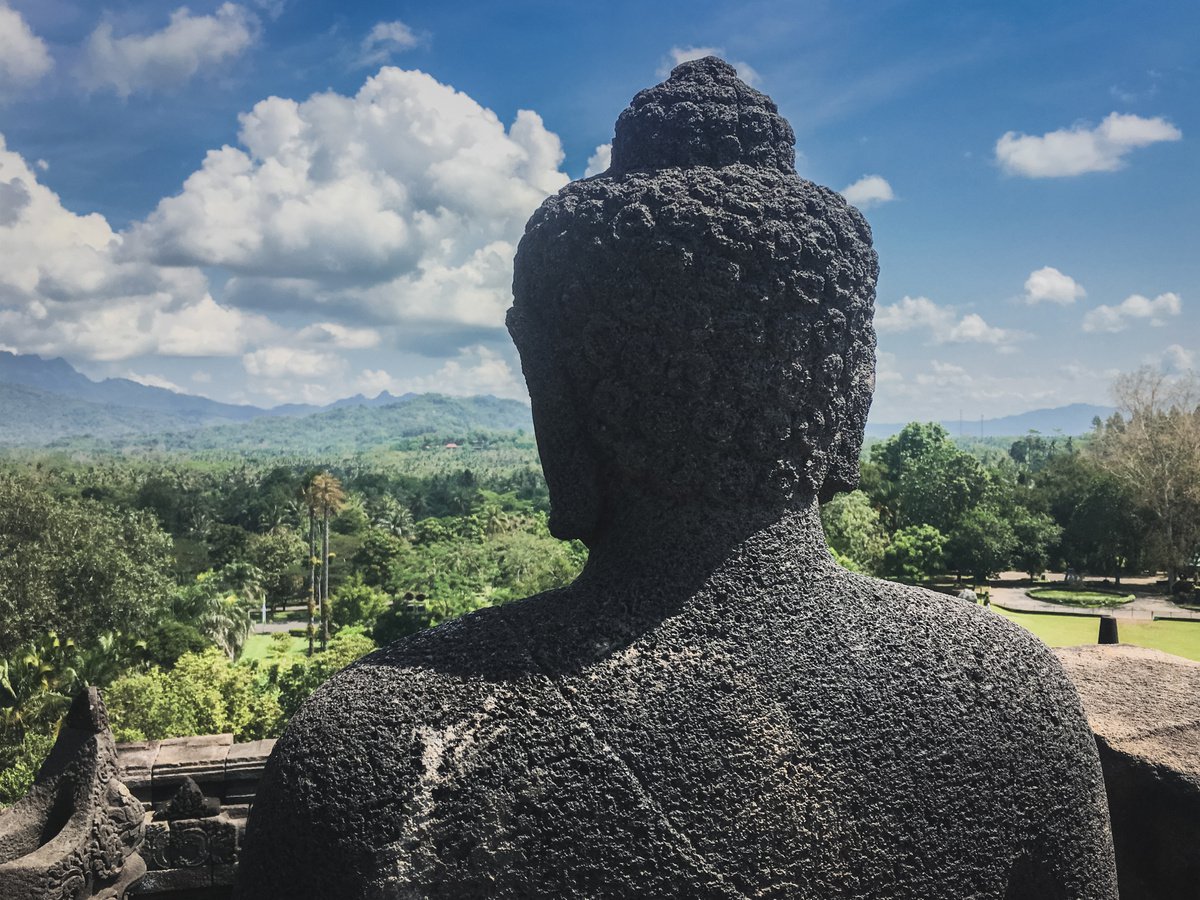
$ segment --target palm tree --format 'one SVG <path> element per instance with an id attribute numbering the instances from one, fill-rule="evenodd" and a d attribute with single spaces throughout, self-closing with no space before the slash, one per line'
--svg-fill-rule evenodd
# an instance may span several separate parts
<path id="1" fill-rule="evenodd" d="M 398 537 L 410 537 L 414 522 L 412 515 L 408 508 L 396 499 L 393 495 L 384 493 L 379 496 L 369 503 L 369 521 L 373 527 L 382 529 Z"/>
<path id="2" fill-rule="evenodd" d="M 348 499 L 340 481 L 330 473 L 324 472 L 314 476 L 308 488 L 311 499 L 310 508 L 320 513 L 322 518 L 321 592 L 320 601 L 322 635 L 321 640 L 322 652 L 326 649 L 329 638 L 329 570 L 330 552 L 329 547 L 330 519 L 341 511 Z"/>
<path id="3" fill-rule="evenodd" d="M 309 593 L 307 608 L 307 631 L 308 645 L 307 654 L 310 658 L 313 654 L 314 648 L 317 580 L 316 575 L 318 559 L 316 555 L 315 542 L 316 497 L 311 482 L 302 489 L 303 500 L 307 508 L 308 518 L 308 539 L 310 568 Z"/>
<path id="4" fill-rule="evenodd" d="M 255 617 L 264 606 L 266 597 L 263 572 L 256 566 L 248 562 L 240 560 L 226 564 L 217 574 L 220 584 L 238 597 L 245 606 L 252 624 Z"/>
<path id="5" fill-rule="evenodd" d="M 70 704 L 72 695 L 80 680 L 77 668 L 78 654 L 73 641 L 60 639 L 56 633 L 49 632 L 21 649 L 10 659 L 0 659 L 0 732 L 23 737 L 28 730 L 48 727 L 62 716 Z"/>
<path id="6" fill-rule="evenodd" d="M 490 503 L 485 506 L 483 513 L 485 532 L 488 536 L 494 536 L 508 530 L 510 526 L 510 521 L 509 517 L 498 504 Z"/>
<path id="7" fill-rule="evenodd" d="M 251 620 L 249 607 L 238 595 L 225 588 L 216 574 L 212 572 L 199 574 L 193 584 L 179 588 L 171 599 L 171 613 L 174 620 L 192 624 L 209 637 L 232 659 L 236 659 L 251 629 Z"/>

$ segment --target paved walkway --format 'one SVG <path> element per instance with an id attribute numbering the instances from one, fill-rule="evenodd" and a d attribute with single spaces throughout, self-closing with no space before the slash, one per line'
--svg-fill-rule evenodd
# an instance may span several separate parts
<path id="1" fill-rule="evenodd" d="M 290 607 L 285 611 L 296 617 L 286 621 L 269 621 L 262 624 L 258 611 L 254 613 L 252 632 L 256 634 L 269 634 L 289 631 L 294 628 L 305 629 L 307 625 L 307 607 Z"/>
<path id="2" fill-rule="evenodd" d="M 990 590 L 992 603 L 1014 611 L 1048 613 L 1085 616 L 1111 615 L 1116 618 L 1147 621 L 1164 618 L 1200 621 L 1200 612 L 1185 609 L 1172 603 L 1160 595 L 1148 595 L 1136 594 L 1134 600 L 1124 606 L 1112 608 L 1094 608 L 1074 607 L 1038 600 L 1028 596 L 1024 587 L 1003 587 L 993 586 Z"/>

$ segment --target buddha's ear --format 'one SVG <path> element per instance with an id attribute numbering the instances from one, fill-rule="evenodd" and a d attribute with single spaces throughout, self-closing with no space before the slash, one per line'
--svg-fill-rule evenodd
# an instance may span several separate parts
<path id="1" fill-rule="evenodd" d="M 598 465 L 576 418 L 556 417 L 553 426 L 536 425 L 538 445 L 549 490 L 551 508 L 548 527 L 554 536 L 562 540 L 579 539 L 590 546 L 599 529 L 603 504 Z M 535 423 L 546 420 L 535 413 Z"/>
<path id="2" fill-rule="evenodd" d="M 578 539 L 589 545 L 598 532 L 603 508 L 603 495 L 600 485 L 600 466 L 578 404 L 571 390 L 563 366 L 556 358 L 555 347 L 538 348 L 536 353 L 528 352 L 518 310 L 509 309 L 508 327 L 521 353 L 522 368 L 530 395 L 537 445 L 550 496 L 549 529 L 554 536 L 563 540 Z"/>

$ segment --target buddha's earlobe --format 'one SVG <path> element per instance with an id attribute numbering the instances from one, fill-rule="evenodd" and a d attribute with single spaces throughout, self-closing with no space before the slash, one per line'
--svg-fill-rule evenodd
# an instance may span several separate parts
<path id="1" fill-rule="evenodd" d="M 547 477 L 550 493 L 551 506 L 549 526 L 552 535 L 563 540 L 578 539 L 590 546 L 598 533 L 602 513 L 603 499 L 599 484 L 597 462 L 582 441 L 569 448 L 559 448 L 564 457 L 556 465 L 566 470 L 551 482 L 547 466 Z"/>
<path id="2" fill-rule="evenodd" d="M 600 488 L 599 465 L 563 377 L 554 373 L 545 373 L 550 377 L 532 379 L 527 368 L 538 448 L 550 495 L 550 531 L 556 537 L 563 540 L 578 539 L 589 545 L 598 530 L 602 514 L 603 496 Z"/>
<path id="3" fill-rule="evenodd" d="M 604 498 L 600 486 L 600 466 L 560 363 L 555 362 L 556 347 L 542 347 L 537 354 L 524 353 L 526 323 L 521 310 L 515 306 L 508 311 L 506 320 L 508 329 L 521 354 L 521 363 L 530 397 L 538 449 L 550 496 L 549 529 L 554 536 L 563 540 L 578 539 L 589 545 L 599 531 Z"/>

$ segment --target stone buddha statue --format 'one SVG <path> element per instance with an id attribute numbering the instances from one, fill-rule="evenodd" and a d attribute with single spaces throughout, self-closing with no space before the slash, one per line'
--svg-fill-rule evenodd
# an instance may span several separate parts
<path id="1" fill-rule="evenodd" d="M 340 672 L 304 705 L 273 752 L 251 816 L 240 874 L 241 898 L 992 898 L 1061 900 L 1117 896 L 1109 823 L 1096 749 L 1075 691 L 1047 647 L 997 615 L 939 594 L 849 573 L 831 560 L 818 515 L 818 500 L 854 486 L 874 372 L 873 300 L 878 268 L 867 223 L 840 195 L 796 176 L 793 132 L 770 99 L 741 82 L 727 63 L 709 58 L 680 65 L 666 82 L 638 94 L 617 121 L 609 171 L 568 185 L 533 214 L 519 247 L 508 326 L 520 352 L 552 505 L 551 530 L 589 546 L 589 563 L 571 586 L 471 615 L 399 641 Z"/>

